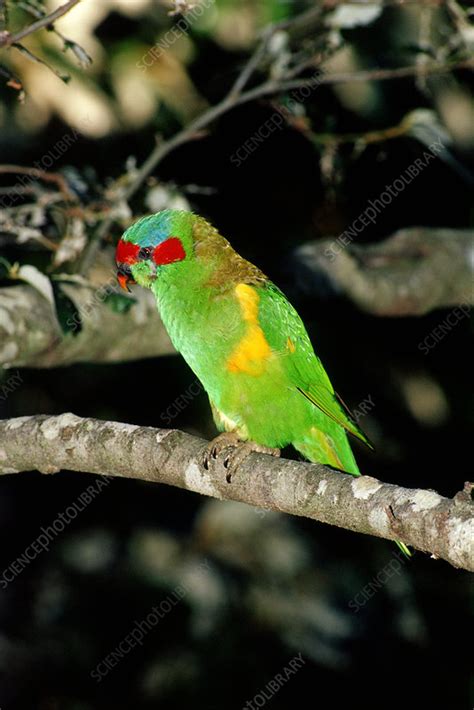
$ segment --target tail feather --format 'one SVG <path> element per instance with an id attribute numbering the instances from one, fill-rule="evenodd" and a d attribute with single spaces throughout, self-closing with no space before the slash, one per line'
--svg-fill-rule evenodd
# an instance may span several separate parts
<path id="1" fill-rule="evenodd" d="M 353 475 L 360 475 L 360 473 L 349 443 L 348 438 L 342 427 L 334 427 L 334 431 L 330 435 L 315 427 L 311 427 L 307 435 L 299 441 L 293 442 L 293 446 L 310 461 L 326 464 Z"/>
<path id="2" fill-rule="evenodd" d="M 336 468 L 344 472 L 357 476 L 361 475 L 353 454 L 345 431 L 340 427 L 330 435 L 312 426 L 307 435 L 300 441 L 293 442 L 293 447 L 301 453 L 310 461 L 325 464 Z M 410 558 L 412 554 L 406 544 L 399 540 L 394 541 L 406 558 Z"/>
<path id="3" fill-rule="evenodd" d="M 413 556 L 413 554 L 407 546 L 406 544 L 399 540 L 395 540 L 395 542 L 405 557 L 409 559 Z"/>

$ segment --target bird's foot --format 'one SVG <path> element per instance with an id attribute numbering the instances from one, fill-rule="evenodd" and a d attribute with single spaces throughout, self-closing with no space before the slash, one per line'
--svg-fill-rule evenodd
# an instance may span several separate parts
<path id="1" fill-rule="evenodd" d="M 252 441 L 242 441 L 234 432 L 224 432 L 211 441 L 205 451 L 203 464 L 206 469 L 209 469 L 211 460 L 216 460 L 223 451 L 230 449 L 224 459 L 223 464 L 227 471 L 226 479 L 229 484 L 232 480 L 232 477 L 244 460 L 253 452 L 266 454 L 278 457 L 280 456 L 280 449 L 264 446 Z"/>
<path id="2" fill-rule="evenodd" d="M 231 483 L 233 476 L 246 458 L 253 452 L 266 454 L 276 457 L 280 457 L 280 449 L 260 445 L 252 441 L 245 441 L 239 443 L 226 457 L 224 460 L 224 466 L 227 470 L 226 479 L 228 483 Z"/>
<path id="3" fill-rule="evenodd" d="M 213 439 L 209 443 L 204 452 L 203 459 L 203 465 L 206 470 L 209 470 L 210 466 L 212 460 L 216 460 L 221 453 L 226 449 L 232 447 L 238 447 L 242 442 L 236 433 L 230 432 L 223 432 Z"/>

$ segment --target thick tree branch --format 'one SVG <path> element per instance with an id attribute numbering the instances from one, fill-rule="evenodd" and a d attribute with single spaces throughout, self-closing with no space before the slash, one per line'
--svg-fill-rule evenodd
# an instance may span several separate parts
<path id="1" fill-rule="evenodd" d="M 474 235 L 470 230 L 413 228 L 401 230 L 385 241 L 374 245 L 355 246 L 340 239 L 312 242 L 299 247 L 294 257 L 294 267 L 299 288 L 319 297 L 330 288 L 335 292 L 343 293 L 361 309 L 379 316 L 421 315 L 437 308 L 461 306 L 468 308 L 474 301 L 472 254 Z M 135 302 L 127 313 L 116 313 L 104 300 L 103 293 L 111 290 L 114 279 L 112 267 L 92 283 L 61 284 L 61 289 L 78 310 L 76 321 L 81 325 L 68 335 L 62 334 L 56 314 L 48 300 L 35 289 L 26 285 L 0 289 L 0 367 L 53 367 L 79 362 L 116 362 L 170 354 L 175 352 L 157 312 L 155 301 L 151 293 L 137 287 L 132 291 Z"/>
<path id="2" fill-rule="evenodd" d="M 299 247 L 295 254 L 296 269 L 300 276 L 300 281 L 307 292 L 318 294 L 323 289 L 327 291 L 328 282 L 333 291 L 343 293 L 361 309 L 379 316 L 395 316 L 422 315 L 434 309 L 451 307 L 459 305 L 470 306 L 474 303 L 473 268 L 474 232 L 470 230 L 458 230 L 438 228 L 407 228 L 400 230 L 383 242 L 369 245 L 357 245 L 351 242 L 353 237 L 348 230 L 335 239 L 315 241 Z"/>
<path id="3" fill-rule="evenodd" d="M 61 285 L 61 291 L 78 310 L 68 316 L 70 331 L 66 336 L 62 331 L 55 311 L 49 301 L 34 288 L 28 285 L 20 285 L 0 289 L 0 367 L 54 367 L 80 362 L 114 362 L 156 356 L 175 352 L 158 314 L 154 297 L 150 292 L 138 288 L 134 294 L 135 302 L 126 313 L 115 313 L 109 304 L 104 301 L 103 292 L 90 284 L 73 283 Z"/>
<path id="4" fill-rule="evenodd" d="M 358 478 L 336 472 L 323 465 L 277 459 L 261 454 L 251 454 L 241 465 L 230 481 L 221 457 L 207 470 L 201 465 L 202 455 L 207 442 L 176 430 L 165 430 L 83 418 L 68 413 L 58 416 L 43 415 L 0 421 L 0 472 L 5 474 L 33 470 L 54 474 L 63 469 L 142 480 L 175 486 L 216 498 L 234 500 L 264 508 L 306 517 L 343 528 L 388 539 L 398 538 L 417 548 L 449 562 L 454 566 L 474 571 L 474 505 L 471 500 L 471 483 L 451 500 L 429 490 L 406 489 L 365 476 Z"/>

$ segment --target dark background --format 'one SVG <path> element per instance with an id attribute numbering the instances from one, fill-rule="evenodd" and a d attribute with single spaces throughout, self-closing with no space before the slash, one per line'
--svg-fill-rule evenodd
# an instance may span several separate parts
<path id="1" fill-rule="evenodd" d="M 105 708 L 242 708 L 300 652 L 306 663 L 268 702 L 274 708 L 317 706 L 399 707 L 407 701 L 431 708 L 468 709 L 472 631 L 469 627 L 470 574 L 417 552 L 411 561 L 399 561 L 395 545 L 309 521 L 266 513 L 239 504 L 215 502 L 186 491 L 116 479 L 0 595 L 0 708 L 80 709 Z M 305 131 L 291 125 L 274 133 L 237 169 L 229 158 L 275 111 L 273 103 L 263 100 L 232 111 L 213 126 L 207 135 L 173 152 L 158 168 L 156 178 L 188 198 L 191 208 L 210 219 L 243 255 L 258 264 L 293 299 L 335 386 L 352 409 L 369 396 L 376 405 L 360 423 L 377 446 L 374 454 L 354 444 L 361 471 L 403 486 L 429 488 L 451 498 L 472 475 L 472 324 L 467 316 L 427 355 L 418 346 L 451 312 L 439 310 L 418 318 L 379 318 L 364 313 L 320 283 L 310 295 L 293 252 L 304 241 L 338 235 L 427 148 L 411 134 L 356 148 L 352 142 L 339 145 L 327 170 L 328 153 Z M 135 124 L 117 97 L 117 82 L 172 24 L 162 5 L 150 2 L 139 11 L 124 11 L 119 3 L 94 22 L 83 44 L 95 59 L 89 73 L 76 70 L 68 87 L 34 64 L 25 105 L 20 108 L 13 90 L 1 86 L 0 143 L 1 163 L 32 164 L 71 127 L 59 105 L 85 86 L 93 98 L 100 88 L 106 110 L 119 115 L 119 125 L 87 133 L 57 162 L 56 169 L 72 166 L 87 180 L 90 193 L 119 175 L 130 154 L 140 164 L 150 151 L 157 131 L 171 136 L 186 115 L 186 99 L 181 114 L 167 95 L 158 97 L 147 118 Z M 168 424 L 165 411 L 194 383 L 194 376 L 178 355 L 115 365 L 80 364 L 65 368 L 21 370 L 22 383 L 0 406 L 0 417 L 63 412 L 153 426 L 171 425 L 209 438 L 214 432 L 206 397 L 202 391 Z M 374 102 L 351 100 L 329 86 L 319 87 L 303 108 L 313 133 L 362 133 L 395 125 L 410 111 L 422 107 L 444 116 L 472 102 L 472 76 L 463 71 L 419 85 L 412 79 L 373 83 Z M 191 29 L 187 48 L 172 47 L 178 65 L 186 72 L 200 101 L 216 103 L 240 70 L 257 27 L 308 6 L 304 3 L 239 3 L 218 1 L 212 21 Z M 93 482 L 95 477 L 65 472 L 51 477 L 33 473 L 2 477 L 0 489 L 1 564 L 4 569 Z M 438 158 L 360 236 L 360 242 L 378 242 L 404 226 L 473 227 L 472 186 L 453 166 Z M 401 66 L 416 61 L 416 10 L 389 8 L 371 24 L 342 32 L 343 42 L 363 66 Z M 98 685 L 90 673 L 149 612 L 181 585 L 188 591 L 178 605 Z M 469 137 L 452 136 L 451 155 L 473 174 L 474 128 Z M 458 31 L 438 9 L 433 14 L 433 39 Z M 7 244 L 2 255 L 38 264 L 39 254 Z M 64 61 L 47 32 L 37 46 L 55 62 Z M 134 215 L 146 213 L 143 191 L 131 202 Z M 56 82 L 57 101 L 48 100 L 41 81 Z M 15 68 L 26 79 L 32 67 L 19 58 Z M 41 106 L 41 122 L 31 119 L 34 102 Z M 186 191 L 189 184 L 209 188 L 206 194 Z M 362 591 L 370 583 L 379 587 L 371 597 Z"/>

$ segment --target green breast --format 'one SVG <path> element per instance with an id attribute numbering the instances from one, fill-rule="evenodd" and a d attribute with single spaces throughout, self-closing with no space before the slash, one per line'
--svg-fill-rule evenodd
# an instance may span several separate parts
<path id="1" fill-rule="evenodd" d="M 201 381 L 210 396 L 220 391 L 225 371 L 225 364 L 230 354 L 243 336 L 245 327 L 238 305 L 228 292 L 216 297 L 215 289 L 195 285 L 189 282 L 184 285 L 164 283 L 159 284 L 157 279 L 153 288 L 162 320 L 175 348 L 184 358 L 193 371 Z"/>

